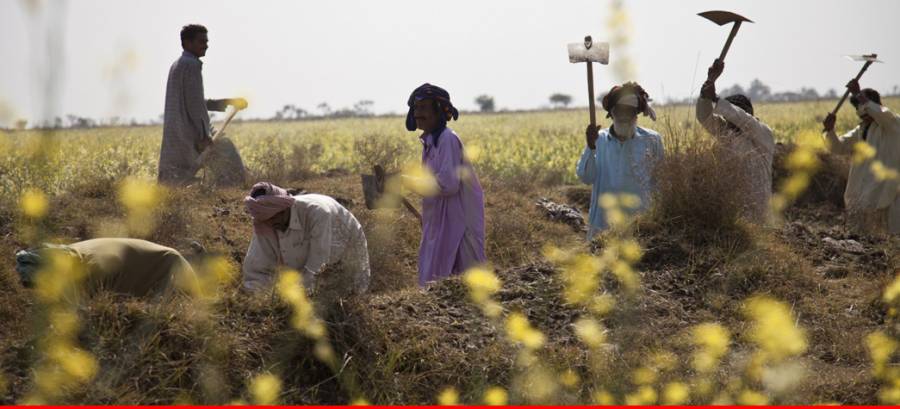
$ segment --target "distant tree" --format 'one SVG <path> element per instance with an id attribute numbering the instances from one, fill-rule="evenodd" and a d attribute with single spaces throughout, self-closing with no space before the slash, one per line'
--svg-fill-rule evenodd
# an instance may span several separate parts
<path id="1" fill-rule="evenodd" d="M 292 104 L 286 104 L 280 110 L 276 112 L 274 119 L 277 120 L 298 120 L 308 116 L 308 112 L 305 110 Z"/>
<path id="2" fill-rule="evenodd" d="M 479 106 L 481 112 L 493 112 L 495 109 L 495 103 L 494 98 L 488 95 L 484 94 L 476 97 L 475 101 Z"/>
<path id="3" fill-rule="evenodd" d="M 372 108 L 375 103 L 371 100 L 360 100 L 354 105 L 353 110 L 357 116 L 373 116 Z"/>
<path id="4" fill-rule="evenodd" d="M 771 88 L 758 79 L 754 79 L 747 90 L 747 97 L 754 101 L 766 101 L 770 99 L 771 93 Z"/>
<path id="5" fill-rule="evenodd" d="M 14 122 L 15 129 L 19 130 L 23 130 L 27 127 L 28 121 L 24 119 L 19 119 Z"/>
<path id="6" fill-rule="evenodd" d="M 730 87 L 731 88 L 726 88 L 720 91 L 719 94 L 726 96 L 728 96 L 740 94 L 744 95 L 745 93 L 744 89 L 739 84 L 735 84 Z"/>
<path id="7" fill-rule="evenodd" d="M 329 116 L 332 112 L 332 110 L 330 106 L 327 102 L 323 102 L 316 106 L 318 110 L 321 111 L 323 116 Z"/>
<path id="8" fill-rule="evenodd" d="M 895 96 L 900 96 L 900 85 L 894 85 L 892 89 L 892 90 L 891 94 Z"/>
<path id="9" fill-rule="evenodd" d="M 807 100 L 816 100 L 820 98 L 818 91 L 814 88 L 810 87 L 802 87 L 800 91 L 800 95 L 802 99 Z"/>
<path id="10" fill-rule="evenodd" d="M 831 99 L 837 99 L 838 97 L 838 95 L 835 89 L 834 88 L 830 88 L 823 96 L 824 98 Z"/>
<path id="11" fill-rule="evenodd" d="M 565 108 L 572 102 L 572 98 L 570 95 L 559 93 L 555 93 L 550 96 L 549 99 L 552 104 L 557 107 L 561 107 Z"/>

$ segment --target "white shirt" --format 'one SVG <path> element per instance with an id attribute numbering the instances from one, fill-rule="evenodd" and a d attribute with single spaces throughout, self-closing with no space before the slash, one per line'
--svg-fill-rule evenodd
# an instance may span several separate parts
<path id="1" fill-rule="evenodd" d="M 330 197 L 317 194 L 296 195 L 292 208 L 288 227 L 284 232 L 276 230 L 277 240 L 271 237 L 253 235 L 242 269 L 244 287 L 250 290 L 268 289 L 272 286 L 277 272 L 279 252 L 285 266 L 302 272 L 306 282 L 310 283 L 325 265 L 341 261 L 349 246 L 360 245 L 366 247 L 362 227 L 351 212 Z"/>
<path id="2" fill-rule="evenodd" d="M 769 127 L 750 114 L 732 104 L 724 98 L 720 98 L 713 109 L 713 101 L 703 98 L 698 98 L 696 108 L 696 117 L 708 132 L 717 137 L 717 141 L 743 161 L 743 169 L 749 176 L 749 204 L 752 216 L 757 218 L 757 222 L 765 223 L 772 194 L 772 166 L 775 147 L 773 132 Z M 736 129 L 729 126 L 733 124 Z"/>
<path id="3" fill-rule="evenodd" d="M 899 180 L 879 180 L 872 170 L 872 164 L 879 160 L 886 168 L 900 171 L 900 118 L 885 107 L 870 101 L 859 108 L 873 119 L 866 132 L 864 141 L 876 150 L 875 156 L 860 163 L 851 165 L 844 197 L 847 208 L 870 211 L 888 209 L 890 213 L 900 212 L 900 198 L 898 192 Z M 863 142 L 863 128 L 859 126 L 839 138 L 833 130 L 825 133 L 832 152 L 839 154 L 852 154 L 856 142 Z M 891 231 L 898 232 L 900 228 L 895 220 L 894 225 L 890 227 Z"/>

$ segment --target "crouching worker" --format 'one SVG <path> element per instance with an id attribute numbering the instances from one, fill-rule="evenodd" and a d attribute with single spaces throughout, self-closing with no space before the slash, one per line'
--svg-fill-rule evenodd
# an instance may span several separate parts
<path id="1" fill-rule="evenodd" d="M 313 293 L 327 288 L 341 294 L 362 293 L 368 289 L 370 273 L 366 239 L 361 225 L 349 210 L 330 197 L 317 194 L 305 194 L 292 196 L 284 189 L 263 181 L 253 186 L 249 195 L 245 199 L 245 206 L 253 221 L 254 233 L 242 267 L 244 289 L 251 291 L 270 291 L 277 278 L 279 267 L 294 269 L 301 273 L 306 291 Z M 334 265 L 338 268 L 325 269 L 326 265 Z"/>
<path id="2" fill-rule="evenodd" d="M 177 250 L 144 240 L 125 238 L 99 238 L 66 245 L 46 244 L 39 248 L 19 251 L 16 255 L 16 269 L 24 286 L 29 287 L 47 288 L 68 280 L 81 281 L 85 294 L 89 296 L 102 291 L 138 297 L 160 297 L 173 295 L 181 285 L 197 279 L 192 267 Z M 76 263 L 54 262 L 57 256 L 68 256 Z"/>

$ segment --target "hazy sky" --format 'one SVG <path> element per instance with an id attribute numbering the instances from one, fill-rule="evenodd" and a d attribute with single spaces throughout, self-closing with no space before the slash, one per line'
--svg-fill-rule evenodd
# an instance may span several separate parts
<path id="1" fill-rule="evenodd" d="M 249 1 L 181 1 L 81 0 L 69 2 L 0 0 L 0 106 L 1 120 L 71 113 L 94 117 L 156 118 L 162 111 L 168 66 L 180 55 L 179 29 L 185 23 L 202 23 L 210 29 L 210 48 L 203 67 L 207 98 L 246 96 L 252 105 L 244 116 L 267 117 L 288 102 L 314 112 L 317 104 L 326 100 L 334 108 L 349 107 L 361 99 L 373 99 L 375 112 L 402 112 L 410 90 L 426 81 L 446 87 L 458 108 L 475 109 L 474 97 L 484 92 L 495 97 L 498 108 L 533 108 L 548 104 L 548 96 L 556 91 L 571 94 L 578 105 L 586 105 L 585 67 L 567 62 L 566 43 L 579 41 L 588 33 L 601 42 L 609 37 L 610 0 L 468 0 L 446 1 L 405 0 Z M 757 22 L 743 26 L 727 58 L 721 87 L 760 78 L 775 90 L 794 90 L 804 86 L 843 91 L 843 85 L 860 67 L 841 56 L 876 51 L 887 64 L 876 65 L 864 76 L 863 85 L 887 91 L 900 82 L 900 24 L 900 0 L 685 0 L 673 1 L 625 0 L 632 31 L 627 52 L 613 46 L 610 60 L 631 57 L 638 79 L 656 100 L 695 94 L 709 64 L 718 54 L 729 30 L 695 16 L 697 12 L 715 9 L 732 10 Z M 599 66 L 595 72 L 598 96 L 614 82 L 611 68 Z M 57 38 L 61 51 L 53 54 L 53 39 Z"/>

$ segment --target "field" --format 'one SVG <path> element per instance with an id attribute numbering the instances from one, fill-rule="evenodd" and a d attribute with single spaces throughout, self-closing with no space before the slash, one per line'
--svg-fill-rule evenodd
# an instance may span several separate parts
<path id="1" fill-rule="evenodd" d="M 789 203 L 774 228 L 746 225 L 731 212 L 739 200 L 729 191 L 729 162 L 713 157 L 689 107 L 661 107 L 659 123 L 641 122 L 661 132 L 673 164 L 663 176 L 680 181 L 663 189 L 666 200 L 638 219 L 587 244 L 583 232 L 547 218 L 534 202 L 543 197 L 587 211 L 590 190 L 575 180 L 575 164 L 584 144 L 585 110 L 461 115 L 451 126 L 461 136 L 486 192 L 487 251 L 491 266 L 422 290 L 416 287 L 417 222 L 401 211 L 365 209 L 359 175 L 378 163 L 396 171 L 417 160 L 421 146 L 399 117 L 233 123 L 228 130 L 251 175 L 245 187 L 217 189 L 202 185 L 160 191 L 154 184 L 161 132 L 159 127 L 5 132 L 0 138 L 0 251 L 8 260 L 0 265 L 0 402 L 133 404 L 208 403 L 514 403 L 581 402 L 639 404 L 670 403 L 899 403 L 900 393 L 896 283 L 890 286 L 900 270 L 898 238 L 864 234 L 848 226 L 841 199 L 849 161 L 804 145 L 817 164 L 800 161 L 789 153 L 820 131 L 820 120 L 835 101 L 759 105 L 757 115 L 772 127 L 779 143 L 774 183 Z M 335 302 L 315 302 L 316 317 L 308 316 L 309 301 L 286 290 L 254 298 L 238 291 L 238 271 L 253 230 L 240 202 L 251 182 L 264 181 L 342 198 L 367 230 L 374 285 L 369 295 Z M 184 251 L 210 279 L 209 286 L 164 305 L 109 294 L 73 303 L 22 288 L 13 267 L 13 253 L 42 241 L 68 242 L 103 236 L 139 236 Z M 849 130 L 856 118 L 846 107 L 838 119 L 838 130 Z M 799 173 L 810 180 L 798 189 L 781 187 Z M 190 242 L 199 242 L 215 257 L 195 255 Z M 900 99 L 892 98 L 885 105 L 900 112 Z M 626 207 L 626 197 L 608 204 Z M 858 247 L 842 249 L 851 239 Z"/>

